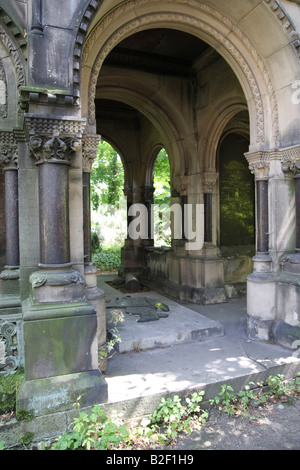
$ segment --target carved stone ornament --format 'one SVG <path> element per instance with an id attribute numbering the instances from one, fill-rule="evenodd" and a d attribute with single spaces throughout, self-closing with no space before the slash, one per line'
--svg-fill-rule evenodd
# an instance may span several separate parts
<path id="1" fill-rule="evenodd" d="M 80 139 L 74 138 L 61 138 L 55 135 L 52 137 L 35 135 L 31 137 L 29 141 L 29 145 L 31 152 L 32 156 L 36 159 L 38 163 L 53 162 L 69 163 L 74 152 L 81 148 L 81 143 Z"/>
<path id="2" fill-rule="evenodd" d="M 202 181 L 203 193 L 212 193 L 216 185 L 217 180 L 218 176 L 218 173 L 212 173 L 206 172 L 208 173 L 204 173 L 202 177 Z"/>
<path id="3" fill-rule="evenodd" d="M 174 178 L 171 182 L 171 192 L 174 198 L 175 197 L 182 195 L 186 195 L 187 194 L 188 184 L 187 178 L 186 176 L 182 176 L 184 177 Z"/>
<path id="4" fill-rule="evenodd" d="M 260 151 L 249 154 L 251 153 L 245 154 L 245 156 L 249 164 L 249 168 L 252 174 L 254 174 L 256 180 L 268 180 L 269 178 L 270 162 L 270 157 L 268 153 L 269 152 Z"/>
<path id="5" fill-rule="evenodd" d="M 292 172 L 294 177 L 300 177 L 300 146 L 295 146 L 297 147 L 294 147 L 283 150 L 282 154 L 283 154 L 281 159 L 282 171 L 285 173 Z"/>
<path id="6" fill-rule="evenodd" d="M 82 140 L 82 145 L 83 171 L 87 172 L 91 172 L 92 165 L 97 156 L 97 148 L 101 139 L 101 136 L 97 135 L 84 134 Z"/>
<path id="7" fill-rule="evenodd" d="M 16 324 L 11 322 L 4 321 L 0 323 L 0 374 L 3 373 L 12 372 L 18 368 L 19 362 L 17 347 L 16 342 L 17 333 L 17 329 Z"/>
<path id="8" fill-rule="evenodd" d="M 59 117 L 51 116 L 46 117 L 33 114 L 25 114 L 25 127 L 29 140 L 29 147 L 31 152 L 31 156 L 37 161 L 37 164 L 49 162 L 56 163 L 70 163 L 73 153 L 77 151 L 81 148 L 81 142 L 82 136 L 86 123 L 85 119 L 76 119 L 68 118 L 60 119 Z"/>
<path id="9" fill-rule="evenodd" d="M 18 167 L 18 150 L 17 145 L 13 144 L 1 144 L 0 142 L 0 162 L 3 166 L 6 169 L 10 168 L 11 169 L 17 169 Z"/>

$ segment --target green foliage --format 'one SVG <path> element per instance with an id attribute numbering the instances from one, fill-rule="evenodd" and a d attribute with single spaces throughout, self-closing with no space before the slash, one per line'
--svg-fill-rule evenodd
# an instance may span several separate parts
<path id="1" fill-rule="evenodd" d="M 208 414 L 207 410 L 201 410 L 200 405 L 203 399 L 204 392 L 194 392 L 191 396 L 185 397 L 184 404 L 178 395 L 166 399 L 163 398 L 155 411 L 148 419 L 143 421 L 142 424 L 137 431 L 139 435 L 161 444 L 174 440 L 181 432 L 191 433 L 193 429 L 199 429 L 206 421 L 208 417 Z"/>
<path id="2" fill-rule="evenodd" d="M 124 321 L 124 315 L 122 311 L 114 308 L 111 312 L 111 316 L 110 321 L 112 325 L 111 329 L 109 331 L 110 336 L 111 336 L 110 340 L 105 343 L 99 350 L 99 359 L 100 361 L 99 366 L 100 370 L 106 359 L 110 358 L 114 355 L 113 350 L 115 345 L 121 341 L 120 334 L 117 327 L 118 323 Z"/>
<path id="3" fill-rule="evenodd" d="M 154 193 L 154 204 L 162 205 L 166 204 L 170 206 L 171 199 L 170 190 L 170 169 L 169 158 L 167 153 L 164 147 L 159 153 L 156 159 L 154 170 L 154 183 L 153 185 L 155 190 Z"/>
<path id="4" fill-rule="evenodd" d="M 101 249 L 101 245 L 100 240 L 97 233 L 93 231 L 91 233 L 91 249 L 92 253 L 96 253 L 100 251 Z"/>
<path id="5" fill-rule="evenodd" d="M 120 248 L 110 248 L 106 247 L 108 248 L 103 248 L 97 252 L 92 255 L 92 260 L 95 265 L 98 266 L 101 271 L 109 271 L 118 270 L 121 264 L 121 252 Z"/>
<path id="6" fill-rule="evenodd" d="M 114 148 L 105 141 L 102 140 L 99 144 L 97 151 L 97 157 L 92 167 L 91 176 L 91 201 L 93 209 L 97 210 L 100 204 L 109 204 L 117 207 L 120 196 L 121 196 L 124 185 L 124 171 L 122 161 Z"/>
<path id="7" fill-rule="evenodd" d="M 125 443 L 128 439 L 129 434 L 125 426 L 116 424 L 107 418 L 102 408 L 98 405 L 94 405 L 90 415 L 85 412 L 79 411 L 79 416 L 73 420 L 73 431 L 70 433 L 65 432 L 60 436 L 56 442 L 51 445 L 50 450 L 107 450 L 116 449 L 120 443 Z"/>
<path id="8" fill-rule="evenodd" d="M 251 382 L 245 385 L 244 389 L 235 394 L 232 387 L 228 385 L 222 385 L 221 390 L 218 395 L 218 396 L 210 400 L 210 404 L 225 412 L 230 415 L 244 415 L 249 416 L 252 406 L 256 407 L 261 406 L 268 402 L 276 400 L 284 400 L 288 403 L 291 403 L 294 397 L 300 393 L 300 373 L 298 373 L 296 377 L 287 381 L 281 373 L 276 376 L 270 376 L 267 378 L 265 383 L 261 382 L 256 383 Z"/>
<path id="9" fill-rule="evenodd" d="M 15 411 L 16 407 L 16 398 L 18 390 L 21 385 L 24 375 L 23 371 L 20 370 L 10 374 L 0 376 L 0 414 L 7 413 L 13 411 Z"/>
<path id="10" fill-rule="evenodd" d="M 170 216 L 169 211 L 171 203 L 170 178 L 170 167 L 168 154 L 164 148 L 158 153 L 154 168 L 153 182 L 154 190 L 153 201 L 155 205 L 159 206 L 160 210 L 158 214 L 155 213 L 154 223 L 156 228 L 155 233 L 155 241 L 154 239 L 155 246 L 170 246 L 171 240 L 170 223 L 164 224 L 164 220 L 168 220 Z M 166 214 L 169 217 L 166 219 Z"/>

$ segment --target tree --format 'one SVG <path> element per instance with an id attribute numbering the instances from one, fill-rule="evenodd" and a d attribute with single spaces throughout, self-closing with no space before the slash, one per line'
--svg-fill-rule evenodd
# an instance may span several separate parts
<path id="1" fill-rule="evenodd" d="M 159 205 L 166 204 L 170 205 L 171 200 L 170 189 L 170 167 L 168 155 L 164 147 L 159 153 L 156 160 L 154 167 L 154 183 L 153 183 L 155 191 L 154 194 L 154 203 Z"/>
<path id="2" fill-rule="evenodd" d="M 124 183 L 124 171 L 122 162 L 117 152 L 110 144 L 103 140 L 99 144 L 97 150 L 97 157 L 93 165 L 91 173 L 91 201 L 93 209 L 97 210 L 100 205 L 107 204 L 118 207 L 118 203 L 123 191 Z"/>

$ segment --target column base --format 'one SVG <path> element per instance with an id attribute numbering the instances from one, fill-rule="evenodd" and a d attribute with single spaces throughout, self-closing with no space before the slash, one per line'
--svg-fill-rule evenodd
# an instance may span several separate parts
<path id="1" fill-rule="evenodd" d="M 106 334 L 107 336 L 106 327 L 106 307 L 104 291 L 97 287 L 97 268 L 91 262 L 85 266 L 85 269 L 86 298 L 91 304 L 94 308 L 96 312 L 97 320 L 97 333 L 98 351 L 106 342 Z M 107 360 L 101 365 L 101 372 L 105 372 L 107 368 Z"/>
<path id="2" fill-rule="evenodd" d="M 272 339 L 272 335 L 271 332 L 273 323 L 276 318 L 276 279 L 271 271 L 272 263 L 272 258 L 266 254 L 259 254 L 253 257 L 254 269 L 252 273 L 248 276 L 247 283 L 247 336 L 253 340 L 267 341 Z"/>
<path id="3" fill-rule="evenodd" d="M 20 285 L 19 282 L 20 274 L 19 267 L 9 266 L 5 266 L 3 271 L 1 272 L 0 277 L 2 281 L 2 292 L 0 296 L 0 315 L 14 315 L 21 313 Z"/>
<path id="4" fill-rule="evenodd" d="M 74 404 L 78 403 L 80 408 L 88 407 L 93 405 L 107 402 L 108 393 L 107 390 L 107 384 L 99 370 L 91 371 L 32 380 L 28 381 L 24 380 L 18 393 L 17 402 L 17 410 L 31 412 L 35 416 L 41 416 L 74 409 Z"/>

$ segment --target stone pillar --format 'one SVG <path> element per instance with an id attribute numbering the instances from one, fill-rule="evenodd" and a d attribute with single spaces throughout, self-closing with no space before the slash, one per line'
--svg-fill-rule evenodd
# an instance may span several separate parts
<path id="1" fill-rule="evenodd" d="M 143 196 L 145 207 L 147 208 L 148 220 L 148 239 L 144 241 L 145 246 L 152 247 L 153 247 L 154 243 L 153 222 L 154 224 L 153 215 L 153 208 L 154 198 L 153 200 L 154 192 L 154 187 L 152 186 L 145 186 L 144 188 L 144 192 Z"/>
<path id="2" fill-rule="evenodd" d="M 295 350 L 298 345 L 298 341 L 300 337 L 300 147 L 296 147 L 283 150 L 282 165 L 282 169 L 292 188 L 294 181 L 294 200 L 290 201 L 292 206 L 295 204 L 295 223 L 293 227 L 295 231 L 294 235 L 295 247 L 295 251 L 284 255 L 281 259 L 280 266 L 280 273 L 277 281 L 278 285 L 277 302 L 277 319 L 273 326 L 273 336 L 276 342 L 281 345 Z"/>
<path id="3" fill-rule="evenodd" d="M 6 231 L 6 265 L 4 270 L 0 275 L 2 282 L 2 294 L 0 297 L 0 309 L 5 309 L 5 315 L 13 313 L 19 313 L 21 304 L 20 302 L 19 281 L 19 212 L 18 201 L 19 197 L 18 192 L 18 149 L 17 144 L 12 133 L 5 132 L 1 134 L 2 140 L 2 144 L 0 144 L 0 161 L 3 167 L 5 182 L 5 209 Z"/>
<path id="4" fill-rule="evenodd" d="M 70 259 L 68 170 L 75 152 L 80 151 L 82 134 L 85 124 L 84 120 L 68 118 L 53 118 L 27 114 L 25 119 L 31 157 L 35 160 L 39 172 L 40 232 L 40 270 L 30 275 L 31 291 L 30 298 L 23 302 L 25 373 L 25 378 L 18 396 L 18 408 L 33 411 L 36 416 L 73 408 L 74 400 L 78 399 L 81 407 L 107 401 L 107 386 L 98 368 L 97 327 L 97 318 L 95 309 L 85 296 L 84 280 L 81 274 L 73 269 Z"/>
<path id="5" fill-rule="evenodd" d="M 256 254 L 253 258 L 253 272 L 248 276 L 247 283 L 247 333 L 249 337 L 254 340 L 269 340 L 271 337 L 271 329 L 276 317 L 276 289 L 275 278 L 272 272 L 272 259 L 269 254 L 269 206 L 268 185 L 270 165 L 270 153 L 260 151 L 252 154 L 245 154 L 251 172 L 255 175 L 256 193 Z"/>
<path id="6" fill-rule="evenodd" d="M 85 274 L 86 294 L 86 298 L 95 308 L 97 316 L 97 334 L 98 348 L 100 349 L 106 342 L 106 309 L 104 291 L 98 288 L 97 283 L 97 268 L 92 261 L 91 238 L 91 210 L 90 187 L 90 175 L 93 162 L 97 155 L 97 147 L 100 140 L 100 136 L 83 134 L 83 195 L 84 247 Z M 106 361 L 101 368 L 102 373 L 106 368 Z"/>

